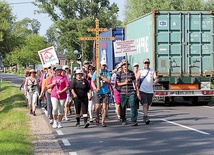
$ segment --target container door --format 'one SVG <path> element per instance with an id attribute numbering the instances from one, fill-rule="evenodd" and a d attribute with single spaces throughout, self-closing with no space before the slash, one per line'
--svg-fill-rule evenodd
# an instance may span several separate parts
<path id="1" fill-rule="evenodd" d="M 156 70 L 157 70 L 159 75 L 162 76 L 171 76 L 176 75 L 178 76 L 182 74 L 183 56 L 183 39 L 184 35 L 183 31 L 184 27 L 184 19 L 183 21 L 184 16 L 180 13 L 162 13 L 160 14 L 156 14 L 156 58 L 157 62 L 156 66 L 157 66 Z"/>
<path id="2" fill-rule="evenodd" d="M 176 12 L 170 11 L 172 12 L 161 12 L 158 14 L 156 14 L 156 52 L 157 66 L 156 70 L 158 71 L 159 75 L 168 76 L 194 76 L 211 75 L 214 68 L 213 55 L 213 20 L 212 16 L 209 12 L 205 11 L 200 12 L 198 11 L 188 11 L 182 12 L 174 11 Z"/>
<path id="3" fill-rule="evenodd" d="M 199 13 L 195 14 L 187 13 L 185 16 L 185 37 L 186 43 L 185 50 L 187 57 L 186 55 L 185 66 L 185 73 L 190 76 L 194 76 L 211 75 L 213 70 L 213 54 L 212 56 L 213 49 L 212 45 L 213 41 L 212 35 L 213 19 L 210 17 L 213 15 L 207 14 L 203 14 L 199 12 Z"/>

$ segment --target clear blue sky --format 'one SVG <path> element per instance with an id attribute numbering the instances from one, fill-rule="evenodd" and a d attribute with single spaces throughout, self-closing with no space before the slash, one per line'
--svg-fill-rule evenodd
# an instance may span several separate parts
<path id="1" fill-rule="evenodd" d="M 47 32 L 46 31 L 52 23 L 52 22 L 48 16 L 47 14 L 34 14 L 34 10 L 38 9 L 34 5 L 30 3 L 25 3 L 27 4 L 11 4 L 10 6 L 12 7 L 14 15 L 16 15 L 18 20 L 19 20 L 23 19 L 27 17 L 32 19 L 33 18 L 38 19 L 41 24 L 40 35 L 43 35 Z M 123 20 L 123 14 L 124 0 L 110 0 L 110 3 L 114 3 L 113 2 L 117 3 L 118 6 L 120 10 L 118 17 L 121 20 Z M 31 2 L 34 0 L 6 0 L 6 2 L 11 3 Z"/>

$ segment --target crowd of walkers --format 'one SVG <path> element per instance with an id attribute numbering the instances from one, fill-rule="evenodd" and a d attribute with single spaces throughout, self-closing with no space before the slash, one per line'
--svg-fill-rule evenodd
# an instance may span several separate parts
<path id="1" fill-rule="evenodd" d="M 83 67 L 81 61 L 76 61 L 79 65 L 78 69 L 73 70 L 73 60 L 70 61 L 71 66 L 63 65 L 65 66 L 57 65 L 45 65 L 42 71 L 37 71 L 33 69 L 27 72 L 22 84 L 21 83 L 20 90 L 23 86 L 23 89 L 30 115 L 36 116 L 36 108 L 43 106 L 45 110 L 45 113 L 48 117 L 53 128 L 62 128 L 62 120 L 69 121 L 68 116 L 72 114 L 71 106 L 74 105 L 74 110 L 76 122 L 76 126 L 79 127 L 81 123 L 81 117 L 83 120 L 84 128 L 88 128 L 92 122 L 103 127 L 107 126 L 105 121 L 108 114 L 109 104 L 112 95 L 113 97 L 113 102 L 115 106 L 115 110 L 117 121 L 124 125 L 128 124 L 126 115 L 127 107 L 130 107 L 130 117 L 132 126 L 138 126 L 138 115 L 139 103 L 142 105 L 144 114 L 143 119 L 144 123 L 149 124 L 148 111 L 151 104 L 154 91 L 152 86 L 159 81 L 158 80 L 156 73 L 153 69 L 149 67 L 150 61 L 148 58 L 143 61 L 144 66 L 141 70 L 138 63 L 133 64 L 131 71 L 129 68 L 129 62 L 125 59 L 120 62 L 112 72 L 108 71 L 106 61 L 100 61 L 100 70 L 98 74 L 95 70 L 97 68 L 88 61 L 83 61 Z"/>

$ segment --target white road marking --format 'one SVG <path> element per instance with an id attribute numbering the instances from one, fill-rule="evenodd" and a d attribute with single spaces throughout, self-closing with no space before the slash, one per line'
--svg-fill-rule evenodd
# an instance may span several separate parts
<path id="1" fill-rule="evenodd" d="M 214 106 L 202 106 L 206 108 L 212 108 L 210 109 L 214 108 Z"/>
<path id="2" fill-rule="evenodd" d="M 75 152 L 69 152 L 70 155 L 77 155 L 77 153 Z"/>
<path id="3" fill-rule="evenodd" d="M 161 119 L 162 121 L 175 125 L 188 129 L 202 134 L 209 135 L 211 134 L 209 133 L 195 129 L 187 126 L 183 125 L 170 121 L 169 121 L 165 119 Z"/>
<path id="4" fill-rule="evenodd" d="M 64 135 L 62 131 L 60 130 L 56 130 L 57 134 L 60 135 Z"/>
<path id="5" fill-rule="evenodd" d="M 65 147 L 66 146 L 71 146 L 70 142 L 66 139 L 62 139 L 62 141 Z"/>

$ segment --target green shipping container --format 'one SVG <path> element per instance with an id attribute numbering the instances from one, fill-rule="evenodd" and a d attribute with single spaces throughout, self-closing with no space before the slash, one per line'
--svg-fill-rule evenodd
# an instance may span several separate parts
<path id="1" fill-rule="evenodd" d="M 130 40 L 134 39 L 137 43 L 138 55 L 129 56 L 128 59 L 131 65 L 137 62 L 140 64 L 140 68 L 144 67 L 143 66 L 143 59 L 148 58 L 151 60 L 151 67 L 155 69 L 160 77 L 177 77 L 212 76 L 214 68 L 213 53 L 214 55 L 213 46 L 214 46 L 213 41 L 213 17 L 214 11 L 155 11 L 130 22 L 126 26 L 126 40 Z"/>

